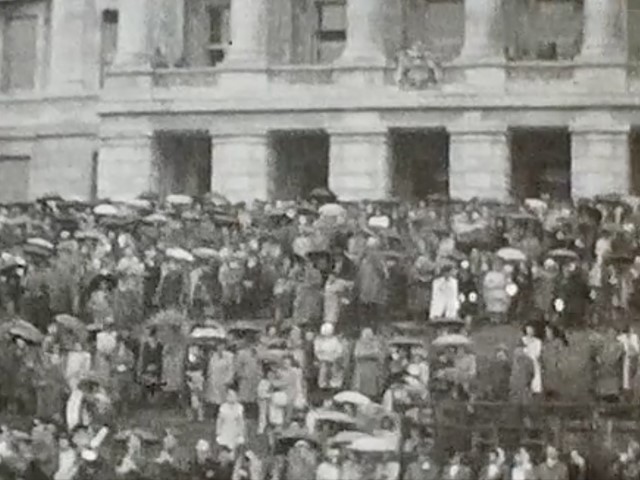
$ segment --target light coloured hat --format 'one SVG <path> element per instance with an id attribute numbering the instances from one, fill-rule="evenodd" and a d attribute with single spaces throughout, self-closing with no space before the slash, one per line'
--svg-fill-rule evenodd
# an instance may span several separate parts
<path id="1" fill-rule="evenodd" d="M 211 450 L 211 447 L 209 442 L 203 439 L 201 439 L 196 443 L 195 450 L 201 452 L 207 452 Z"/>
<path id="2" fill-rule="evenodd" d="M 328 336 L 333 335 L 334 331 L 334 326 L 330 323 L 325 323 L 321 326 L 320 333 L 320 334 L 324 336 Z"/>

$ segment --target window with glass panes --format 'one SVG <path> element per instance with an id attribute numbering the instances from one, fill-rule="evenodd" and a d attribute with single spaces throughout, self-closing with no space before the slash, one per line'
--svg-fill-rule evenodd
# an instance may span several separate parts
<path id="1" fill-rule="evenodd" d="M 230 34 L 230 7 L 227 5 L 213 5 L 208 8 L 209 34 L 207 49 L 209 54 L 209 63 L 213 66 L 221 62 L 224 58 L 231 39 Z"/>

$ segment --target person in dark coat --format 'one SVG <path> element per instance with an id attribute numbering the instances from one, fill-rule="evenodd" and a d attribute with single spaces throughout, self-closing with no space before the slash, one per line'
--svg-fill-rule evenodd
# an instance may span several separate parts
<path id="1" fill-rule="evenodd" d="M 138 374 L 138 378 L 144 390 L 142 395 L 147 399 L 154 396 L 159 390 L 161 386 L 163 357 L 163 346 L 157 337 L 157 332 L 155 328 L 150 328 L 148 334 L 148 336 L 141 346 L 139 359 Z"/>
<path id="2" fill-rule="evenodd" d="M 509 381 L 509 397 L 511 402 L 521 404 L 526 404 L 530 402 L 532 397 L 531 384 L 534 377 L 534 368 L 533 361 L 526 353 L 523 345 L 519 345 L 514 351 L 513 356 L 511 373 Z"/>
<path id="3" fill-rule="evenodd" d="M 153 248 L 146 251 L 144 255 L 143 296 L 143 310 L 145 318 L 149 316 L 154 312 L 155 308 L 156 293 L 161 280 L 161 269 L 156 258 L 156 252 Z"/>
<path id="4" fill-rule="evenodd" d="M 586 318 L 586 309 L 590 300 L 589 298 L 590 290 L 586 280 L 578 268 L 574 263 L 570 263 L 564 266 L 558 285 L 556 297 L 562 299 L 565 305 L 564 309 L 561 313 L 561 321 L 565 327 L 577 327 L 585 324 Z"/>
<path id="5" fill-rule="evenodd" d="M 496 350 L 495 356 L 489 361 L 487 366 L 480 373 L 480 379 L 479 384 L 485 388 L 485 392 L 484 396 L 490 401 L 505 402 L 508 400 L 512 367 L 511 361 L 508 355 L 508 351 L 506 345 L 499 345 Z"/>

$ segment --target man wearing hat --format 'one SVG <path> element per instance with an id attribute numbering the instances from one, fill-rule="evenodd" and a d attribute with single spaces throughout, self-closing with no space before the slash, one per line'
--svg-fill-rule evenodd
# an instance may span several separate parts
<path id="1" fill-rule="evenodd" d="M 50 307 L 50 281 L 51 275 L 49 266 L 49 262 L 54 252 L 54 248 L 51 243 L 41 239 L 34 239 L 23 247 L 24 254 L 26 255 L 29 266 L 26 271 L 23 284 L 24 292 L 22 299 L 21 311 L 26 320 L 34 325 L 42 331 L 46 331 L 46 329 L 50 323 L 52 318 Z"/>

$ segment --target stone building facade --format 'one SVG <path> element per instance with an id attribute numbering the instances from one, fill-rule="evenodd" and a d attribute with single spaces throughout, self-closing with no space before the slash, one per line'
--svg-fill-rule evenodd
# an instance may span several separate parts
<path id="1" fill-rule="evenodd" d="M 502 198 L 548 194 L 562 197 L 580 197 L 612 192 L 639 193 L 640 187 L 640 79 L 640 2 L 629 0 L 0 0 L 0 202 L 32 199 L 52 191 L 67 197 L 129 198 L 146 191 L 198 194 L 214 189 L 234 200 L 291 198 L 304 195 L 313 187 L 327 185 L 343 199 L 418 198 L 438 192 L 461 198 Z M 418 43 L 441 72 L 435 85 L 419 88 L 399 86 L 395 64 L 398 53 Z"/>

